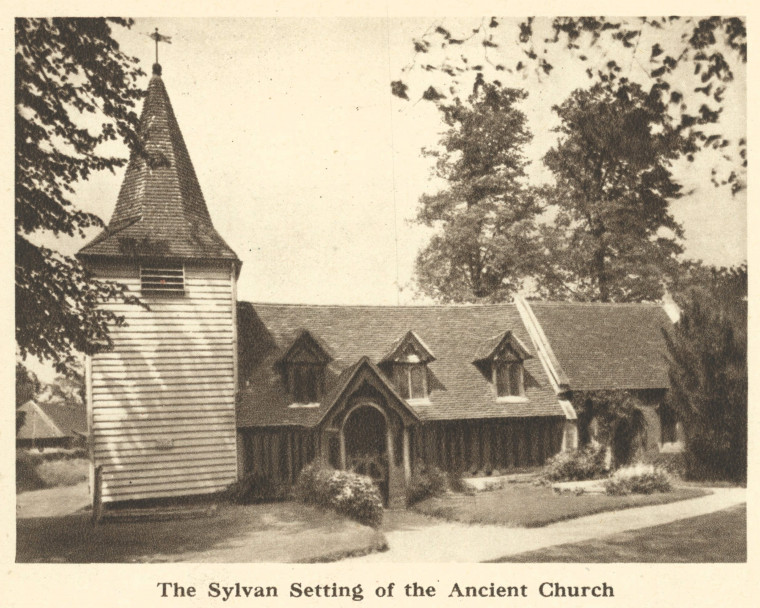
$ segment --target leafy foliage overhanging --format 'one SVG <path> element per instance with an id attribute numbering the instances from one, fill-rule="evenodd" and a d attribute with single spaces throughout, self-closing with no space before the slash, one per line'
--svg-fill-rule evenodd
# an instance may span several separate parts
<path id="1" fill-rule="evenodd" d="M 123 141 L 140 153 L 140 143 L 136 134 L 137 116 L 134 109 L 143 92 L 136 85 L 142 73 L 135 58 L 125 55 L 112 36 L 112 25 L 129 28 L 133 21 L 114 18 L 17 19 L 15 23 L 15 229 L 16 339 L 19 356 L 31 355 L 52 362 L 60 373 L 72 369 L 77 352 L 92 352 L 96 347 L 109 344 L 108 326 L 122 324 L 124 318 L 95 306 L 104 301 L 138 302 L 116 283 L 97 281 L 74 259 L 37 244 L 40 233 L 84 237 L 86 228 L 104 225 L 96 215 L 77 209 L 72 202 L 75 183 L 95 172 L 123 166 L 127 159 L 106 153 L 109 142 Z"/>
<path id="2" fill-rule="evenodd" d="M 557 73 L 555 65 L 566 66 L 568 58 L 583 68 L 591 86 L 597 83 L 614 83 L 624 78 L 638 82 L 646 94 L 657 100 L 674 119 L 683 135 L 694 140 L 704 150 L 712 150 L 720 155 L 722 168 L 713 168 L 712 181 L 717 186 L 729 186 L 734 194 L 746 186 L 746 138 L 731 141 L 720 125 L 727 90 L 735 79 L 735 70 L 747 62 L 746 23 L 741 17 L 674 17 L 625 18 L 605 17 L 560 17 L 548 19 L 530 17 L 520 20 L 499 17 L 483 18 L 464 33 L 451 32 L 443 22 L 433 23 L 420 37 L 413 40 L 413 59 L 402 71 L 401 77 L 391 83 L 391 93 L 403 99 L 422 99 L 446 105 L 451 99 L 464 96 L 474 83 L 513 86 L 526 79 L 550 88 Z"/>
<path id="3" fill-rule="evenodd" d="M 596 428 L 596 434 L 593 439 L 611 449 L 612 468 L 629 463 L 640 448 L 646 444 L 647 434 L 647 424 L 642 403 L 638 397 L 630 391 L 602 390 L 574 393 L 572 401 L 578 415 L 578 425 L 581 433 L 589 433 L 593 421 Z M 584 443 L 592 437 L 580 437 Z"/>

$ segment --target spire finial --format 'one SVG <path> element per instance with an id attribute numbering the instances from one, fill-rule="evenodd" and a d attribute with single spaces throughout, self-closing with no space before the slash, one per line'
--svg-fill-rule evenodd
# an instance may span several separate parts
<path id="1" fill-rule="evenodd" d="M 158 42 L 166 42 L 167 44 L 171 44 L 171 37 L 159 34 L 158 27 L 156 27 L 154 33 L 149 34 L 149 37 L 155 41 L 155 63 L 153 67 L 153 73 L 159 75 L 161 74 L 161 68 L 159 63 L 158 52 Z"/>

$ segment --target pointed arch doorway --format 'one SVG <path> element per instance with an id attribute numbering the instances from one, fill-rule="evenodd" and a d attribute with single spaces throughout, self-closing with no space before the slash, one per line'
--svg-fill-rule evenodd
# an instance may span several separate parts
<path id="1" fill-rule="evenodd" d="M 362 357 L 349 371 L 341 381 L 341 388 L 333 398 L 319 425 L 319 453 L 322 460 L 339 469 L 352 469 L 363 472 L 376 480 L 388 507 L 392 509 L 406 507 L 406 488 L 411 476 L 410 442 L 409 429 L 420 421 L 416 413 L 394 390 L 380 370 L 366 357 Z"/>
<path id="2" fill-rule="evenodd" d="M 370 477 L 379 488 L 385 504 L 389 503 L 389 467 L 390 463 L 389 452 L 392 448 L 389 443 L 392 439 L 389 430 L 387 415 L 379 406 L 372 401 L 362 401 L 354 406 L 345 417 L 341 432 L 342 444 L 345 456 L 345 468 Z"/>

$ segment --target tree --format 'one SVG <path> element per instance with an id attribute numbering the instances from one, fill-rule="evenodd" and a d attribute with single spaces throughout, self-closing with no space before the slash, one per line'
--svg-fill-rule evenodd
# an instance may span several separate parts
<path id="1" fill-rule="evenodd" d="M 524 276 L 529 275 L 536 258 L 535 238 L 536 234 L 535 217 L 541 210 L 525 181 L 525 160 L 521 148 L 531 140 L 524 113 L 516 106 L 527 97 L 524 91 L 488 85 L 476 85 L 471 95 L 463 101 L 457 98 L 451 103 L 439 106 L 448 129 L 441 139 L 439 148 L 425 152 L 436 160 L 436 175 L 447 181 L 447 186 L 438 193 L 421 197 L 416 221 L 438 229 L 428 246 L 420 252 L 416 261 L 417 281 L 422 292 L 441 300 L 459 302 L 477 300 L 503 300 L 520 288 Z"/>
<path id="2" fill-rule="evenodd" d="M 729 186 L 734 193 L 744 188 L 746 181 L 746 139 L 742 137 L 731 140 L 720 122 L 727 90 L 734 80 L 736 71 L 743 70 L 748 56 L 745 19 L 734 17 L 667 17 L 647 18 L 569 17 L 516 19 L 492 17 L 474 22 L 469 28 L 460 23 L 462 34 L 440 22 L 432 24 L 420 37 L 413 40 L 413 60 L 403 69 L 399 79 L 391 83 L 392 94 L 404 99 L 425 99 L 441 104 L 470 88 L 474 80 L 510 86 L 530 80 L 541 86 L 552 87 L 558 74 L 573 70 L 580 77 L 587 76 L 589 84 L 615 82 L 622 77 L 639 83 L 647 94 L 658 99 L 686 136 L 693 137 L 702 150 L 711 151 L 715 158 L 712 180 L 715 185 Z"/>
<path id="3" fill-rule="evenodd" d="M 41 388 L 41 383 L 35 374 L 27 369 L 22 363 L 16 361 L 16 433 L 23 426 L 25 418 L 24 412 L 19 412 L 18 408 L 36 396 L 39 392 Z"/>
<path id="4" fill-rule="evenodd" d="M 602 83 L 585 90 L 576 89 L 565 102 L 554 108 L 562 123 L 554 130 L 560 134 L 559 142 L 545 155 L 544 162 L 554 176 L 555 184 L 543 189 L 548 203 L 556 212 L 553 223 L 544 227 L 544 242 L 547 255 L 543 270 L 537 278 L 541 295 L 555 298 L 600 301 L 626 301 L 657 300 L 663 295 L 664 284 L 671 282 L 682 248 L 678 241 L 683 232 L 670 213 L 669 203 L 680 196 L 681 186 L 672 178 L 670 163 L 694 149 L 691 141 L 685 138 L 663 110 L 662 103 L 643 91 L 640 86 L 622 79 L 616 83 Z"/>
<path id="5" fill-rule="evenodd" d="M 67 405 L 80 405 L 85 403 L 86 397 L 84 365 L 80 358 L 70 369 L 67 374 L 59 374 L 50 382 L 45 384 L 38 399 L 48 403 L 57 403 Z"/>
<path id="6" fill-rule="evenodd" d="M 687 473 L 692 477 L 729 479 L 735 481 L 745 481 L 747 470 L 748 395 L 746 267 L 712 271 L 712 278 L 700 287 L 694 287 L 680 297 L 681 317 L 674 329 L 666 334 L 670 384 L 668 402 L 684 425 Z"/>
<path id="7" fill-rule="evenodd" d="M 694 292 L 723 294 L 729 301 L 737 303 L 746 300 L 748 292 L 747 267 L 746 263 L 735 267 L 716 267 L 706 264 L 701 261 L 685 260 L 680 263 L 676 279 L 671 288 L 671 294 L 675 302 L 683 306 L 688 306 L 693 296 Z"/>
<path id="8" fill-rule="evenodd" d="M 20 406 L 32 399 L 38 394 L 41 388 L 41 383 L 35 374 L 27 369 L 22 363 L 16 361 L 16 407 Z"/>
<path id="9" fill-rule="evenodd" d="M 111 26 L 131 27 L 131 20 L 94 18 L 59 19 L 17 19 L 15 25 L 15 228 L 16 338 L 19 355 L 50 360 L 61 373 L 70 368 L 76 351 L 91 352 L 100 344 L 110 344 L 108 325 L 122 324 L 124 318 L 95 306 L 110 299 L 136 303 L 120 285 L 96 280 L 75 260 L 39 244 L 40 233 L 84 237 L 86 228 L 104 225 L 98 217 L 75 208 L 72 202 L 75 182 L 87 179 L 91 172 L 121 167 L 127 159 L 107 153 L 109 142 L 123 140 L 134 150 L 141 151 L 136 132 L 137 116 L 133 109 L 143 93 L 135 84 L 142 73 L 135 58 L 125 55 L 111 35 Z"/>

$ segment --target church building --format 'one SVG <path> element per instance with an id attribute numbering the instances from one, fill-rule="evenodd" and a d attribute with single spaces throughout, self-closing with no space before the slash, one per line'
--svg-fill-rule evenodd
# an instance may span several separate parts
<path id="1" fill-rule="evenodd" d="M 317 306 L 237 302 L 236 287 L 242 262 L 215 229 L 162 79 L 160 65 L 155 64 L 138 127 L 145 151 L 132 154 L 109 226 L 77 255 L 96 277 L 121 282 L 147 305 L 102 304 L 126 318 L 126 325 L 111 329 L 112 347 L 87 359 L 87 398 L 92 467 L 98 469 L 103 502 L 164 498 L 220 492 L 242 475 L 255 474 L 291 484 L 305 464 L 317 460 L 372 476 L 390 507 L 405 505 L 405 489 L 416 466 L 431 465 L 468 475 L 498 475 L 543 464 L 552 455 L 578 446 L 577 415 L 571 403 L 574 391 L 631 390 L 643 396 L 651 411 L 648 445 L 655 448 L 678 441 L 679 430 L 660 406 L 668 383 L 661 331 L 672 323 L 659 305 L 542 303 L 518 299 L 512 304 L 404 306 Z"/>

